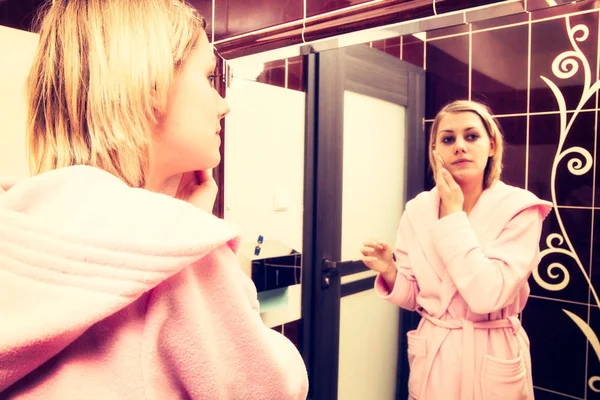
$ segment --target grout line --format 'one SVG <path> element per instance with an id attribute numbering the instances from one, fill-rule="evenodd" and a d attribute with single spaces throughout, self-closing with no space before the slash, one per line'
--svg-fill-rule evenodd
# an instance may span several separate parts
<path id="1" fill-rule="evenodd" d="M 472 26 L 473 25 L 469 24 L 469 30 L 468 51 L 468 100 L 472 100 Z"/>
<path id="2" fill-rule="evenodd" d="M 528 13 L 528 33 L 527 68 L 527 107 L 526 130 L 526 137 L 525 168 L 525 189 L 528 190 L 529 161 L 530 133 L 530 118 L 531 114 L 530 110 L 531 82 L 531 66 L 532 42 L 531 37 L 532 33 L 531 14 L 532 13 Z"/>
<path id="3" fill-rule="evenodd" d="M 423 42 L 423 68 L 426 72 L 427 69 L 426 67 L 427 53 L 427 45 L 428 41 L 427 36 L 425 36 L 425 40 Z"/>
<path id="4" fill-rule="evenodd" d="M 592 211 L 598 209 L 600 209 L 600 207 L 592 206 L 587 207 L 583 206 L 573 206 L 557 205 L 558 208 L 565 209 L 570 209 L 587 210 Z"/>
<path id="5" fill-rule="evenodd" d="M 561 111 L 540 111 L 538 112 L 521 113 L 509 114 L 505 114 L 495 115 L 495 117 L 504 117 L 525 116 L 550 115 L 559 115 Z M 585 110 L 580 110 L 579 113 L 590 112 L 594 112 L 598 110 L 594 109 L 583 109 Z M 566 110 L 567 114 L 571 114 L 575 112 L 575 110 Z"/>
<path id="6" fill-rule="evenodd" d="M 403 37 L 405 36 L 400 36 L 400 60 L 403 60 Z"/>
<path id="7" fill-rule="evenodd" d="M 508 114 L 495 114 L 494 116 L 495 118 L 516 117 L 538 116 L 547 115 L 560 115 L 560 111 L 545 111 L 543 112 L 518 113 Z M 579 113 L 591 112 L 600 111 L 600 107 L 599 109 L 590 109 L 580 110 Z M 573 110 L 567 110 L 567 114 L 572 113 L 576 112 Z M 425 122 L 433 122 L 433 119 L 425 119 Z"/>
<path id="8" fill-rule="evenodd" d="M 501 25 L 493 27 L 487 28 L 477 29 L 472 32 L 476 33 L 482 33 L 497 30 L 506 28 L 515 27 L 526 25 L 530 23 L 531 15 L 531 13 L 528 13 L 528 16 L 530 18 L 526 21 L 510 24 Z"/>
<path id="9" fill-rule="evenodd" d="M 306 31 L 307 11 L 307 0 L 303 0 L 303 10 L 302 25 L 301 38 L 304 45 L 306 43 L 305 36 Z"/>
<path id="10" fill-rule="evenodd" d="M 584 10 L 582 11 L 565 14 L 560 14 L 562 15 L 548 17 L 532 21 L 534 22 L 532 23 L 543 22 L 558 19 L 562 19 L 566 17 L 576 16 L 590 13 L 597 12 L 599 8 L 597 6 L 596 8 L 588 10 Z"/>
<path id="11" fill-rule="evenodd" d="M 287 57 L 284 61 L 284 88 L 288 89 L 288 82 L 289 66 L 289 62 Z"/>
<path id="12" fill-rule="evenodd" d="M 593 164 L 592 169 L 593 167 L 592 202 L 592 225 L 591 242 L 593 245 L 595 225 L 594 222 L 594 215 L 596 207 L 596 194 L 595 190 L 597 182 L 597 159 L 598 137 L 598 125 L 599 113 L 598 109 L 599 105 L 599 96 L 597 91 L 596 93 L 596 107 L 595 120 L 594 133 Z M 596 72 L 596 81 L 600 80 L 600 28 L 598 31 L 597 55 Z M 591 275 L 592 261 L 592 254 L 590 254 L 590 273 Z M 599 8 L 598 16 L 600 17 L 600 10 Z"/>
<path id="13" fill-rule="evenodd" d="M 591 242 L 592 244 L 590 252 L 590 260 L 589 273 L 591 278 L 593 260 L 593 249 L 595 225 L 594 223 L 595 219 L 596 199 L 596 194 L 595 190 L 597 181 L 597 159 L 598 137 L 598 127 L 599 113 L 598 109 L 599 105 L 599 99 L 598 92 L 596 92 L 596 97 L 595 102 L 596 106 L 594 130 L 594 139 L 592 173 L 593 180 L 592 187 L 592 214 L 591 219 L 592 223 L 591 232 Z M 596 74 L 596 81 L 600 80 L 600 28 L 598 32 Z M 599 8 L 598 16 L 600 17 L 600 10 Z M 590 297 L 591 293 L 589 293 Z"/>
<path id="14" fill-rule="evenodd" d="M 529 21 L 525 21 L 511 24 L 501 25 L 493 27 L 480 29 L 476 29 L 471 32 L 467 32 L 452 34 L 429 38 L 428 40 L 431 41 L 441 40 L 461 36 L 466 35 L 470 33 L 479 33 L 502 29 L 513 27 L 520 26 L 532 23 L 533 24 L 557 19 L 561 19 L 567 17 L 581 15 L 599 11 L 597 7 L 596 9 L 586 10 L 572 13 L 553 16 L 535 20 L 531 20 L 531 12 L 529 12 Z"/>
<path id="15" fill-rule="evenodd" d="M 561 299 L 542 296 L 535 295 L 531 295 L 528 297 L 532 298 L 544 300 L 570 304 L 588 307 L 588 306 L 596 308 L 598 308 L 599 307 L 593 304 L 580 302 Z"/>
<path id="16" fill-rule="evenodd" d="M 592 163 L 592 205 L 595 206 L 596 202 L 595 198 L 596 176 L 596 168 L 598 137 L 598 107 L 599 103 L 598 94 L 596 91 L 595 98 L 596 96 L 595 103 L 596 107 L 594 129 L 594 143 Z M 591 220 L 591 225 L 590 242 L 592 245 L 590 248 L 590 259 L 588 269 L 588 275 L 591 280 L 592 275 L 594 239 L 595 235 L 595 211 L 592 207 Z M 589 352 L 590 342 L 586 340 L 586 355 L 585 368 L 586 374 L 584 395 L 584 399 L 587 399 L 588 391 L 588 385 L 587 378 L 589 375 Z M 598 30 L 597 45 L 596 73 L 595 80 L 598 81 L 600 73 L 600 30 Z M 591 323 L 591 304 L 592 288 L 588 288 L 588 309 L 587 322 L 589 326 Z"/>
<path id="17" fill-rule="evenodd" d="M 211 44 L 214 44 L 215 40 L 215 14 L 216 4 L 216 0 L 212 0 L 212 4 L 211 17 L 212 21 L 211 26 Z"/>
<path id="18" fill-rule="evenodd" d="M 566 398 L 578 400 L 585 400 L 581 398 L 569 395 L 559 392 L 537 386 L 534 385 L 534 388 L 542 391 L 551 393 L 563 396 Z"/>
<path id="19" fill-rule="evenodd" d="M 426 40 L 429 41 L 433 42 L 436 41 L 446 39 L 458 37 L 465 36 L 469 34 L 469 32 L 462 32 L 460 33 L 452 34 L 441 36 L 429 38 Z"/>
<path id="20" fill-rule="evenodd" d="M 476 33 L 474 34 L 480 33 L 503 29 L 507 28 L 520 26 L 524 25 L 529 24 L 529 21 L 525 21 L 517 23 L 502 25 L 497 26 L 488 28 L 478 29 L 473 30 L 469 32 L 464 32 L 446 35 L 433 37 L 427 40 L 434 41 L 441 40 L 463 36 L 472 33 Z M 443 29 L 445 28 L 440 28 Z"/>

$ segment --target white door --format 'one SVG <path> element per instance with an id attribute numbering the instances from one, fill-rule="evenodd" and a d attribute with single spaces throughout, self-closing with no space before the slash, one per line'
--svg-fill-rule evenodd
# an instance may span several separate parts
<path id="1" fill-rule="evenodd" d="M 407 328 L 399 308 L 378 298 L 373 289 L 375 276 L 360 261 L 360 246 L 366 239 L 376 238 L 393 244 L 397 228 L 406 200 L 422 190 L 424 184 L 425 140 L 423 129 L 424 89 L 424 71 L 366 45 L 358 45 L 309 55 L 307 103 L 306 175 L 314 174 L 314 186 L 305 186 L 305 206 L 314 198 L 311 216 L 305 216 L 305 252 L 303 300 L 304 347 L 311 387 L 309 398 L 317 400 L 361 400 L 366 399 L 389 400 L 407 397 L 402 382 L 408 371 L 402 360 L 406 357 L 404 337 Z M 308 244 L 306 231 L 313 233 Z"/>

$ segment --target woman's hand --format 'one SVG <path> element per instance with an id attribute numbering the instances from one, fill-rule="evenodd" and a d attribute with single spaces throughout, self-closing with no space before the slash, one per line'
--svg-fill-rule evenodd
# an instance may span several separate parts
<path id="1" fill-rule="evenodd" d="M 435 150 L 434 153 L 437 158 L 437 179 L 436 186 L 440 195 L 442 202 L 440 209 L 440 218 L 447 215 L 459 212 L 463 210 L 464 197 L 461 189 L 450 173 L 444 166 L 443 160 Z"/>
<path id="2" fill-rule="evenodd" d="M 212 213 L 218 191 L 218 187 L 212 175 L 212 169 L 207 170 L 186 172 L 182 176 L 175 197 L 188 202 L 209 213 Z"/>
<path id="3" fill-rule="evenodd" d="M 363 256 L 362 262 L 370 269 L 380 273 L 387 284 L 390 292 L 393 290 L 397 272 L 396 266 L 394 262 L 392 250 L 387 243 L 378 241 L 368 241 L 362 244 L 361 252 Z"/>

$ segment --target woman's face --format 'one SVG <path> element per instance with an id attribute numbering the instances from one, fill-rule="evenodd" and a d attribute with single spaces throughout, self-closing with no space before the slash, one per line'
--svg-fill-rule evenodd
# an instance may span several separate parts
<path id="1" fill-rule="evenodd" d="M 457 113 L 449 113 L 440 120 L 435 143 L 435 149 L 442 158 L 447 169 L 459 184 L 470 183 L 477 180 L 482 182 L 489 157 L 494 156 L 494 146 L 479 116 L 473 112 L 461 112 Z"/>
<path id="2" fill-rule="evenodd" d="M 229 105 L 219 94 L 215 88 L 215 75 L 216 59 L 213 48 L 208 41 L 206 33 L 202 31 L 198 46 L 190 51 L 188 57 L 176 72 L 172 85 L 169 90 L 166 108 L 160 119 L 153 137 L 153 150 L 151 158 L 151 169 L 155 177 L 159 173 L 163 179 L 173 175 L 189 171 L 204 170 L 216 167 L 220 163 L 221 128 L 220 121 L 229 111 Z"/>

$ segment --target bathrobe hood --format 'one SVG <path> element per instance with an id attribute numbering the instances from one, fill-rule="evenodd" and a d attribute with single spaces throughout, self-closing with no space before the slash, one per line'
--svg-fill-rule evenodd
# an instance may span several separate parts
<path id="1" fill-rule="evenodd" d="M 86 166 L 74 166 L 56 170 L 23 180 L 0 179 L 0 392 L 57 354 L 93 325 L 129 305 L 143 294 L 218 247 L 227 244 L 235 253 L 239 242 L 239 229 L 189 204 L 166 195 L 130 187 L 116 177 L 100 169 Z"/>

